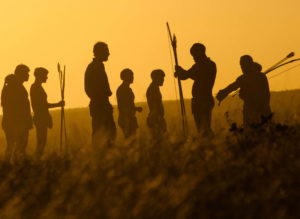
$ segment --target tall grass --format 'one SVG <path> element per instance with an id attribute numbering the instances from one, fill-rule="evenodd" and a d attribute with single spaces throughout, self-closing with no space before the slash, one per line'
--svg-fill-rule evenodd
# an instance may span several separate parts
<path id="1" fill-rule="evenodd" d="M 288 124 L 264 126 L 252 131 L 236 128 L 229 131 L 231 120 L 239 123 L 237 110 L 240 114 L 240 103 L 233 102 L 233 98 L 227 100 L 221 108 L 215 107 L 213 125 L 216 137 L 212 140 L 200 138 L 193 130 L 193 121 L 191 115 L 188 119 L 191 129 L 190 138 L 185 142 L 180 141 L 180 124 L 174 102 L 165 102 L 168 137 L 159 144 L 153 144 L 149 136 L 145 121 L 147 110 L 137 116 L 140 126 L 137 142 L 125 142 L 120 131 L 115 145 L 110 147 L 102 146 L 95 148 L 90 147 L 90 120 L 87 109 L 76 109 L 67 111 L 66 116 L 68 127 L 70 152 L 68 156 L 58 154 L 58 130 L 59 112 L 52 111 L 55 127 L 49 134 L 46 153 L 41 161 L 35 161 L 31 156 L 35 147 L 34 131 L 32 131 L 28 149 L 29 159 L 21 164 L 9 165 L 0 162 L 0 218 L 255 218 L 298 218 L 300 214 L 298 201 L 300 196 L 299 182 L 300 162 L 300 134 L 299 105 L 292 103 L 277 110 L 276 106 L 272 105 L 275 110 L 275 121 Z M 227 110 L 228 117 L 223 116 Z"/>

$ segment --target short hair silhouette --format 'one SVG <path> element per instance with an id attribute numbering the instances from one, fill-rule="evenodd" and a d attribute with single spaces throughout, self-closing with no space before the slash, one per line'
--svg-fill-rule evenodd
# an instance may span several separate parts
<path id="1" fill-rule="evenodd" d="M 102 42 L 98 42 L 94 45 L 93 52 L 94 52 L 94 56 L 96 57 L 100 55 L 108 49 L 108 45 L 106 43 Z"/>
<path id="2" fill-rule="evenodd" d="M 152 80 L 155 80 L 165 76 L 165 73 L 160 69 L 155 69 L 157 70 L 153 70 L 151 73 L 151 76 Z"/>
<path id="3" fill-rule="evenodd" d="M 28 73 L 30 71 L 29 67 L 23 64 L 19 64 L 16 68 L 14 72 L 15 75 L 23 75 L 24 73 Z"/>
<path id="4" fill-rule="evenodd" d="M 127 68 L 123 70 L 122 70 L 120 74 L 121 81 L 122 80 L 126 80 L 129 76 L 133 75 L 133 71 L 131 69 Z"/>
<path id="5" fill-rule="evenodd" d="M 38 78 L 48 74 L 48 70 L 47 69 L 42 67 L 39 67 L 35 69 L 34 74 L 35 77 Z"/>
<path id="6" fill-rule="evenodd" d="M 199 43 L 195 43 L 195 45 L 194 43 L 190 50 L 191 55 L 194 56 L 197 54 L 205 54 L 206 48 L 203 44 Z"/>

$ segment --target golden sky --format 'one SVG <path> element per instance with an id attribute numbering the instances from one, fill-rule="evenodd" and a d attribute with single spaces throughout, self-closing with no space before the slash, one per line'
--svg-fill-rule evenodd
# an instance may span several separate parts
<path id="1" fill-rule="evenodd" d="M 189 49 L 194 42 L 201 42 L 207 46 L 207 54 L 217 65 L 217 76 L 214 88 L 214 94 L 234 80 L 241 73 L 239 65 L 239 56 L 249 54 L 266 69 L 292 51 L 296 52 L 296 57 L 300 57 L 300 11 L 300 0 L 168 0 L 154 0 L 150 1 L 142 0 L 88 0 L 84 1 L 80 0 L 12 0 L 6 1 L 0 0 L 0 55 L 1 59 L 0 72 L 0 80 L 3 84 L 4 76 L 13 72 L 17 64 L 23 63 L 29 66 L 33 71 L 35 67 L 45 67 L 50 71 L 48 81 L 44 86 L 48 94 L 48 102 L 55 102 L 60 99 L 57 63 L 66 64 L 66 107 L 84 107 L 88 105 L 88 99 L 84 92 L 83 82 L 85 69 L 93 57 L 92 49 L 95 42 L 104 41 L 108 44 L 111 54 L 106 64 L 106 68 L 113 95 L 110 99 L 112 103 L 116 103 L 115 91 L 121 82 L 119 75 L 121 70 L 125 68 L 131 68 L 135 74 L 135 80 L 132 86 L 137 101 L 144 101 L 147 87 L 150 82 L 150 72 L 154 69 L 161 68 L 166 72 L 165 85 L 161 90 L 164 99 L 175 99 L 175 93 L 166 22 L 170 22 L 171 30 L 176 33 L 178 40 L 178 48 L 179 64 L 187 69 L 193 64 L 193 60 L 189 53 Z M 300 89 L 300 67 L 269 81 L 271 90 Z M 183 86 L 185 98 L 190 98 L 192 81 L 184 81 Z M 31 70 L 31 76 L 25 87 L 29 88 L 35 78 Z M 276 71 L 281 72 L 290 66 Z"/>

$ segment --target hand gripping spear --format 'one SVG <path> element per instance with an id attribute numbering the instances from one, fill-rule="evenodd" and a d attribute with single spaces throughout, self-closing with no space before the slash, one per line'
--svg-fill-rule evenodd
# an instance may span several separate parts
<path id="1" fill-rule="evenodd" d="M 183 95 L 181 83 L 181 81 L 178 76 L 178 84 L 180 99 L 181 112 L 182 122 L 182 126 L 184 138 L 186 138 L 188 133 L 187 133 L 188 131 L 186 115 L 184 100 Z M 174 34 L 172 38 L 172 36 L 170 28 L 168 22 L 167 23 L 167 27 L 171 43 L 173 50 L 173 51 L 175 62 L 176 67 L 178 65 L 177 48 L 177 42 L 175 34 Z"/>
<path id="2" fill-rule="evenodd" d="M 61 106 L 61 115 L 60 132 L 60 151 L 62 154 L 63 146 L 63 138 L 64 136 L 65 148 L 65 152 L 67 152 L 67 139 L 66 124 L 65 119 L 64 106 Z M 58 65 L 58 69 L 60 85 L 61 96 L 61 100 L 64 101 L 65 83 L 65 78 L 66 68 L 64 65 L 63 71 L 61 68 L 59 62 Z"/>

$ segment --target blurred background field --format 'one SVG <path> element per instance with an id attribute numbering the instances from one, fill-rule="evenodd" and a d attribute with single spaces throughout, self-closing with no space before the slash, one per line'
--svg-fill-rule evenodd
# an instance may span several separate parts
<path id="1" fill-rule="evenodd" d="M 180 141 L 180 119 L 176 101 L 165 101 L 164 105 L 169 137 L 159 145 L 152 145 L 145 122 L 148 111 L 146 103 L 136 103 L 144 108 L 143 112 L 137 115 L 139 125 L 138 140 L 133 143 L 125 141 L 119 128 L 116 144 L 111 147 L 100 147 L 96 150 L 91 147 L 91 121 L 88 108 L 66 110 L 66 116 L 70 153 L 66 158 L 59 155 L 59 111 L 51 111 L 55 127 L 49 132 L 45 155 L 42 161 L 35 161 L 32 157 L 35 147 L 35 131 L 31 130 L 28 148 L 29 160 L 20 165 L 6 165 L 0 161 L 0 218 L 172 218 L 298 218 L 300 214 L 298 201 L 300 197 L 299 181 L 300 159 L 300 89 L 291 91 L 273 92 L 271 98 L 271 107 L 274 114 L 274 122 L 287 125 L 274 125 L 268 128 L 260 128 L 250 135 L 239 130 L 229 131 L 231 123 L 235 122 L 240 126 L 242 119 L 242 103 L 237 96 L 227 98 L 220 107 L 216 104 L 213 113 L 212 127 L 215 133 L 215 139 L 211 141 L 197 137 L 193 120 L 190 110 L 190 100 L 185 100 L 190 130 L 190 138 L 184 143 Z M 1 145 L 0 152 L 2 160 L 6 145 L 4 136 L 2 131 L 0 138 Z M 114 115 L 117 122 L 117 108 Z"/>

